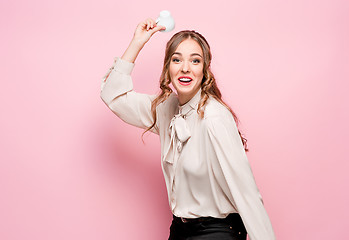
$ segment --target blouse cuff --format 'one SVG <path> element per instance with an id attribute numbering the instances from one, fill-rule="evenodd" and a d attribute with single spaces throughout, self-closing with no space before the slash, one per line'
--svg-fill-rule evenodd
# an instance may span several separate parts
<path id="1" fill-rule="evenodd" d="M 116 57 L 112 66 L 104 78 L 101 84 L 101 96 L 104 102 L 109 105 L 115 98 L 123 94 L 132 90 L 133 86 L 132 80 L 130 74 L 133 68 L 134 64 L 121 59 Z"/>
<path id="2" fill-rule="evenodd" d="M 114 57 L 115 64 L 113 64 L 113 69 L 121 73 L 128 75 L 130 75 L 133 69 L 135 64 L 133 63 L 131 63 L 118 57 L 116 57 L 115 59 Z"/>

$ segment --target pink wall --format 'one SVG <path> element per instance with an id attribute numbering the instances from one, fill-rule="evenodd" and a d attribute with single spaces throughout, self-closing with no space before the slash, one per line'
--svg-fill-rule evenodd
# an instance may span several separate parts
<path id="1" fill-rule="evenodd" d="M 110 112 L 100 98 L 100 81 L 112 63 L 114 57 L 122 54 L 132 36 L 136 24 L 149 16 L 156 18 L 160 10 L 169 9 L 178 23 L 175 30 L 194 29 L 205 35 L 213 48 L 213 69 L 226 100 L 237 113 L 242 123 L 241 128 L 246 135 L 250 150 L 248 156 L 278 239 L 342 239 L 348 236 L 349 199 L 348 188 L 349 179 L 347 146 L 349 134 L 348 91 L 349 69 L 349 2 L 344 0 L 244 1 L 214 1 L 209 5 L 201 1 L 178 0 L 170 4 L 163 1 L 85 1 L 80 0 L 48 1 L 40 0 L 22 1 L 2 1 L 0 5 L 1 45 L 1 97 L 0 208 L 0 239 L 12 240 L 27 239 L 45 240 L 102 239 L 167 239 L 171 217 L 160 165 L 158 136 L 146 135 L 144 146 L 140 137 L 142 131 L 125 124 Z M 146 46 L 140 56 L 133 74 L 136 90 L 147 93 L 156 93 L 165 43 L 174 32 L 157 34 Z"/>

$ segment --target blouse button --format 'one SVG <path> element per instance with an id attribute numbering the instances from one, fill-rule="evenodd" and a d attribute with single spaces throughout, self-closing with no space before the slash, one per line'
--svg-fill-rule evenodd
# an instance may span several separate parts
<path id="1" fill-rule="evenodd" d="M 177 151 L 180 152 L 181 152 L 182 148 L 182 142 L 178 141 L 177 146 Z"/>

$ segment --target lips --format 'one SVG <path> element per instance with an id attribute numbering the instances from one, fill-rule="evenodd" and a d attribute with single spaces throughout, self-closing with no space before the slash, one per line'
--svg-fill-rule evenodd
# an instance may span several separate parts
<path id="1" fill-rule="evenodd" d="M 190 83 L 191 83 L 193 79 L 187 76 L 182 76 L 178 78 L 179 83 L 182 85 L 190 85 Z"/>

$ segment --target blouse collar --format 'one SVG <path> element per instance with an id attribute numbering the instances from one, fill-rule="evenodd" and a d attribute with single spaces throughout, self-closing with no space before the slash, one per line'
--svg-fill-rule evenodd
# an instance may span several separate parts
<path id="1" fill-rule="evenodd" d="M 188 102 L 181 106 L 179 106 L 179 114 L 184 115 L 185 115 L 190 111 L 193 109 L 196 109 L 199 102 L 201 98 L 201 89 L 200 87 L 198 91 Z"/>

